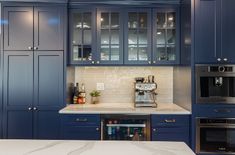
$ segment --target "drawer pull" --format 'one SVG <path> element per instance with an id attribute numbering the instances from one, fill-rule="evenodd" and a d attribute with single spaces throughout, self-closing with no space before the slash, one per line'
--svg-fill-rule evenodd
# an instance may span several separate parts
<path id="1" fill-rule="evenodd" d="M 76 121 L 79 122 L 87 122 L 89 120 L 85 118 L 77 118 Z"/>
<path id="2" fill-rule="evenodd" d="M 175 123 L 177 121 L 174 119 L 165 119 L 165 122 L 168 123 Z"/>
<path id="3" fill-rule="evenodd" d="M 219 113 L 230 113 L 232 111 L 228 109 L 214 109 L 214 112 Z"/>

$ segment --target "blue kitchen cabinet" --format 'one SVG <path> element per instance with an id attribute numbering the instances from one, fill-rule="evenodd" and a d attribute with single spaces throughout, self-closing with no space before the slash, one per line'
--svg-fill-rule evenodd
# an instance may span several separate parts
<path id="1" fill-rule="evenodd" d="M 195 52 L 195 63 L 235 63 L 235 55 L 234 51 L 235 47 L 233 43 L 234 41 L 234 32 L 233 28 L 235 25 L 235 21 L 232 17 L 234 16 L 235 2 L 231 0 L 195 0 L 195 23 L 194 28 L 195 26 L 195 46 L 194 44 Z"/>
<path id="2" fill-rule="evenodd" d="M 189 115 L 152 115 L 151 118 L 151 137 L 152 141 L 180 141 L 184 142 L 189 145 L 190 144 L 189 131 L 190 119 Z"/>
<path id="3" fill-rule="evenodd" d="M 33 106 L 32 108 L 33 98 L 33 53 L 28 51 L 10 51 L 4 53 L 4 73 L 3 71 L 4 78 L 3 89 L 4 87 L 3 96 L 4 109 L 3 113 L 4 115 L 3 126 L 3 132 L 4 138 L 32 138 L 32 112 Z"/>
<path id="4" fill-rule="evenodd" d="M 60 135 L 60 118 L 58 112 L 64 105 L 63 92 L 64 94 L 64 73 L 63 64 L 64 66 L 63 59 L 63 51 L 51 51 L 53 52 L 45 51 L 35 51 L 34 54 L 34 100 L 33 105 L 34 109 L 34 137 L 41 139 L 58 139 Z"/>
<path id="5" fill-rule="evenodd" d="M 142 9 L 128 9 L 125 11 L 124 18 L 125 23 L 124 24 L 124 53 L 124 64 L 135 65 L 135 64 L 142 65 L 146 65 L 151 64 L 151 9 L 146 9 L 140 8 Z"/>
<path id="6" fill-rule="evenodd" d="M 94 9 L 87 8 L 79 9 L 70 9 L 69 12 L 69 35 L 70 33 L 69 39 L 70 47 L 69 45 L 70 50 L 69 61 L 70 64 L 84 65 L 88 65 L 95 64 L 96 60 L 96 56 L 97 54 L 95 42 L 96 40 L 96 33 L 95 29 L 96 25 L 96 13 Z"/>
<path id="7" fill-rule="evenodd" d="M 4 9 L 4 15 L 3 19 L 4 23 L 4 33 L 3 31 L 4 39 L 4 45 L 3 49 L 12 51 L 27 50 L 57 50 L 64 50 L 63 38 L 64 34 L 63 28 L 64 22 L 64 7 L 50 7 L 40 6 L 36 7 L 32 6 L 24 7 L 10 7 L 6 6 Z"/>
<path id="8" fill-rule="evenodd" d="M 180 25 L 179 20 L 180 22 L 179 15 L 179 9 L 178 7 L 174 7 L 172 8 L 167 8 L 169 9 L 163 8 L 158 8 L 153 10 L 153 21 L 152 25 L 153 25 L 152 33 L 153 37 L 152 48 L 152 64 L 179 64 L 180 58 Z"/>
<path id="9" fill-rule="evenodd" d="M 6 50 L 11 50 L 15 51 L 22 50 L 32 50 L 33 46 L 33 7 L 3 7 L 3 18 L 4 24 L 3 22 L 4 32 L 3 30 L 4 40 L 3 49 Z"/>
<path id="10" fill-rule="evenodd" d="M 99 140 L 101 139 L 100 122 L 100 115 L 96 114 L 62 114 L 61 123 L 61 136 L 63 139 L 82 140 Z"/>
<path id="11" fill-rule="evenodd" d="M 34 35 L 27 39 L 33 41 L 30 48 L 23 48 L 27 44 L 21 43 L 21 40 L 25 39 L 22 33 L 15 30 L 4 29 L 2 34 L 8 34 L 8 31 L 14 31 L 11 37 L 19 37 L 18 35 L 23 36 L 23 38 L 17 41 L 13 39 L 12 44 L 3 49 L 4 56 L 3 87 L 3 138 L 26 138 L 49 139 L 58 139 L 60 135 L 60 118 L 58 112 L 64 105 L 64 41 L 64 36 L 65 32 L 64 25 L 64 20 L 65 8 L 61 6 L 43 6 L 45 5 L 32 6 L 28 4 L 29 7 L 16 6 L 12 7 L 4 6 L 4 12 L 11 14 L 12 11 L 14 14 L 9 17 L 4 13 L 4 18 L 10 18 L 9 22 L 3 22 L 4 27 L 10 27 L 18 28 L 13 24 L 11 27 L 12 22 L 18 25 L 24 27 L 26 23 L 21 23 L 22 21 L 33 25 Z M 7 37 L 3 37 L 3 42 L 7 44 L 10 39 Z M 27 8 L 32 8 L 33 12 L 28 13 Z M 22 20 L 23 21 L 17 19 L 18 15 Z M 26 12 L 27 14 L 21 13 Z M 12 49 L 17 49 L 13 51 Z"/>
<path id="12" fill-rule="evenodd" d="M 97 11 L 97 59 L 96 64 L 101 64 L 110 65 L 114 64 L 118 65 L 119 64 L 123 64 L 123 23 L 122 16 L 123 18 L 122 10 L 115 8 L 99 8 Z"/>

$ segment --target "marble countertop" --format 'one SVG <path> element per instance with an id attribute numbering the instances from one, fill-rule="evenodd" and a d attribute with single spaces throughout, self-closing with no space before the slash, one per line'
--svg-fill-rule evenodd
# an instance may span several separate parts
<path id="1" fill-rule="evenodd" d="M 0 146 L 1 154 L 8 155 L 111 155 L 109 154 L 116 155 L 195 155 L 189 147 L 185 143 L 179 142 L 153 142 L 147 141 L 149 142 L 129 141 L 79 141 L 59 140 L 61 141 L 53 140 L 0 140 Z"/>
<path id="2" fill-rule="evenodd" d="M 158 103 L 158 104 L 157 108 L 142 108 L 144 107 L 139 108 L 135 108 L 133 103 L 116 103 L 109 104 L 105 103 L 101 103 L 96 105 L 91 104 L 77 105 L 70 104 L 72 105 L 68 105 L 64 108 L 59 111 L 59 113 L 64 114 L 183 114 L 187 115 L 191 114 L 191 112 L 175 104 L 171 103 Z"/>

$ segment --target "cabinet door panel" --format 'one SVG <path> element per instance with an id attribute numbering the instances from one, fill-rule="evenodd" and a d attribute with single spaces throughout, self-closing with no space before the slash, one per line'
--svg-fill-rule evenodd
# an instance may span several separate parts
<path id="1" fill-rule="evenodd" d="M 4 138 L 15 139 L 31 139 L 33 135 L 33 130 L 32 111 L 24 110 L 20 110 L 16 109 L 18 110 L 7 110 L 5 115 L 7 120 L 5 125 L 4 128 L 6 128 L 4 135 Z"/>
<path id="2" fill-rule="evenodd" d="M 39 52 L 35 52 L 34 57 L 34 89 L 34 106 L 38 108 L 39 109 L 45 109 L 50 110 L 48 109 L 55 110 L 60 108 L 64 105 L 63 96 L 63 86 L 64 82 L 63 70 L 64 72 L 63 65 L 63 51 L 57 51 L 51 52 L 45 51 L 41 52 L 37 51 Z"/>
<path id="3" fill-rule="evenodd" d="M 4 55 L 4 106 L 7 107 L 25 107 L 27 108 L 31 106 L 33 101 L 33 53 L 31 52 L 23 52 L 17 51 L 19 52 L 6 52 Z"/>
<path id="4" fill-rule="evenodd" d="M 30 50 L 32 49 L 28 48 L 33 46 L 33 8 L 31 7 L 5 7 L 4 10 L 4 18 L 3 22 L 4 26 L 4 50 Z"/>
<path id="5" fill-rule="evenodd" d="M 63 27 L 64 22 L 63 18 L 64 10 L 63 12 L 63 7 L 36 7 L 34 10 L 34 29 L 35 27 L 34 36 L 34 46 L 38 48 L 38 50 L 63 50 L 63 32 L 64 34 Z"/>
<path id="6" fill-rule="evenodd" d="M 222 26 L 222 35 L 221 33 L 222 39 L 222 47 L 221 45 L 222 56 L 223 60 L 225 57 L 229 63 L 234 63 L 235 61 L 235 36 L 235 29 L 234 31 L 235 25 L 234 11 L 235 9 L 235 1 L 233 0 L 221 0 L 222 5 L 221 3 L 222 8 L 221 12 L 222 16 L 221 22 Z"/>
<path id="7" fill-rule="evenodd" d="M 3 85 L 4 89 L 3 95 L 4 107 L 4 138 L 32 138 L 32 112 L 28 108 L 32 107 L 33 99 L 33 52 L 21 52 L 23 51 L 11 52 L 9 51 L 4 54 L 4 81 Z"/>
<path id="8" fill-rule="evenodd" d="M 217 0 L 196 0 L 195 9 L 195 62 L 198 63 L 213 63 L 217 62 L 217 58 L 222 56 L 221 55 L 221 51 L 219 50 L 220 40 L 219 16 L 219 12 L 217 9 L 217 4 L 219 7 L 219 5 Z"/>
<path id="9" fill-rule="evenodd" d="M 39 109 L 34 112 L 34 138 L 39 139 L 59 139 L 60 137 L 60 117 L 58 111 L 59 110 L 53 110 L 55 111 L 49 110 L 41 110 Z"/>

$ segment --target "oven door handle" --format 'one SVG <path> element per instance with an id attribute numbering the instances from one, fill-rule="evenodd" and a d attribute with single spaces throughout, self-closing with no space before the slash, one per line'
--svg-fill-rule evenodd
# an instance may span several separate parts
<path id="1" fill-rule="evenodd" d="M 231 110 L 227 109 L 214 109 L 214 112 L 219 113 L 231 113 Z"/>

